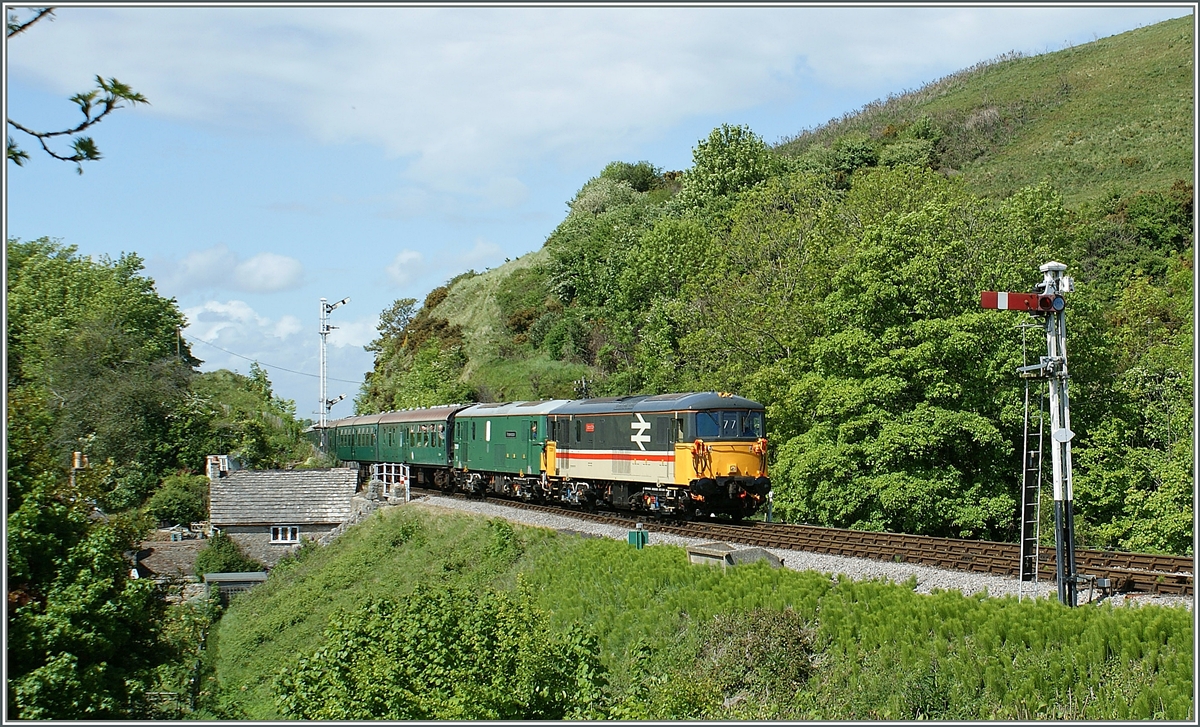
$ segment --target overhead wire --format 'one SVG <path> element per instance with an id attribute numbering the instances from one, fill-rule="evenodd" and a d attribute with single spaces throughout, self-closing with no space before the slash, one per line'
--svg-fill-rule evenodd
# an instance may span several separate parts
<path id="1" fill-rule="evenodd" d="M 193 338 L 185 335 L 181 336 L 191 341 L 197 341 L 229 354 L 252 362 L 268 368 L 281 370 L 291 373 L 319 379 L 319 375 L 306 372 L 298 371 L 284 367 L 271 364 L 234 352 L 230 351 L 208 341 L 198 338 Z M 327 380 L 353 384 L 363 384 L 359 381 L 347 380 L 326 376 Z"/>

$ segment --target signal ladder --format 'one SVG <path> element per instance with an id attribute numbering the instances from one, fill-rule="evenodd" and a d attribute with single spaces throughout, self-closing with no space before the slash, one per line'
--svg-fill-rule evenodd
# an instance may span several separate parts
<path id="1" fill-rule="evenodd" d="M 1036 373 L 1022 371 L 1021 375 L 1025 380 L 1024 403 L 1024 442 L 1022 458 L 1023 466 L 1019 574 L 1020 582 L 1036 582 L 1038 577 L 1041 497 L 1043 470 L 1043 450 L 1045 410 L 1045 392 L 1040 384 L 1031 385 L 1032 381 L 1041 377 Z M 1037 399 L 1036 413 L 1030 408 L 1031 387 Z M 1025 324 L 1018 327 L 1024 329 L 1043 327 L 1038 324 Z M 1027 364 L 1027 357 L 1023 330 L 1023 364 Z"/>

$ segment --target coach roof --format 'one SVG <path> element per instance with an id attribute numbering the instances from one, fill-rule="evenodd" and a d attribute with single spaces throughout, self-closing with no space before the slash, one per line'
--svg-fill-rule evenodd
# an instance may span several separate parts
<path id="1" fill-rule="evenodd" d="M 493 403 L 477 404 L 459 412 L 456 418 L 465 418 L 503 416 L 535 416 L 556 413 L 559 408 L 566 404 L 571 403 L 567 400 L 544 400 L 536 401 L 505 403 Z"/>
<path id="2" fill-rule="evenodd" d="M 647 396 L 612 397 L 571 401 L 554 411 L 554 415 L 571 415 L 604 414 L 619 412 L 658 412 L 691 411 L 721 409 L 763 410 L 765 406 L 746 398 L 714 392 L 699 392 L 697 393 L 682 393 Z"/>

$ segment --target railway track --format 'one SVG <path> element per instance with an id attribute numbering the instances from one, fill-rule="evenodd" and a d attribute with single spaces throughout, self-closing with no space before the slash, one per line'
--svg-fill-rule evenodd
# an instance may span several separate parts
<path id="1" fill-rule="evenodd" d="M 779 523 L 747 522 L 669 522 L 632 514 L 605 512 L 590 512 L 511 500 L 491 499 L 497 503 L 516 508 L 568 516 L 600 523 L 628 527 L 635 522 L 643 522 L 649 531 L 756 546 L 933 566 L 955 570 L 984 573 L 1015 578 L 1018 574 L 1019 548 L 1018 544 L 851 530 Z M 1194 560 L 1189 557 L 1082 549 L 1075 549 L 1076 566 L 1080 575 L 1109 579 L 1114 591 L 1194 596 Z M 1056 570 L 1055 552 L 1050 547 L 1039 554 L 1039 581 L 1053 581 Z M 421 490 L 432 494 L 445 495 L 435 490 Z"/>

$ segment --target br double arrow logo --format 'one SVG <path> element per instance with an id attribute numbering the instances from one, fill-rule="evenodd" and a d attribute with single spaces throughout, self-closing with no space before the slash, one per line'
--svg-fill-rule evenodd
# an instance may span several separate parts
<path id="1" fill-rule="evenodd" d="M 637 429 L 637 433 L 631 435 L 631 441 L 637 444 L 640 450 L 646 450 L 645 443 L 651 442 L 651 437 L 646 433 L 651 427 L 651 423 L 645 420 L 641 414 L 635 414 L 637 421 L 631 422 L 631 429 Z"/>

